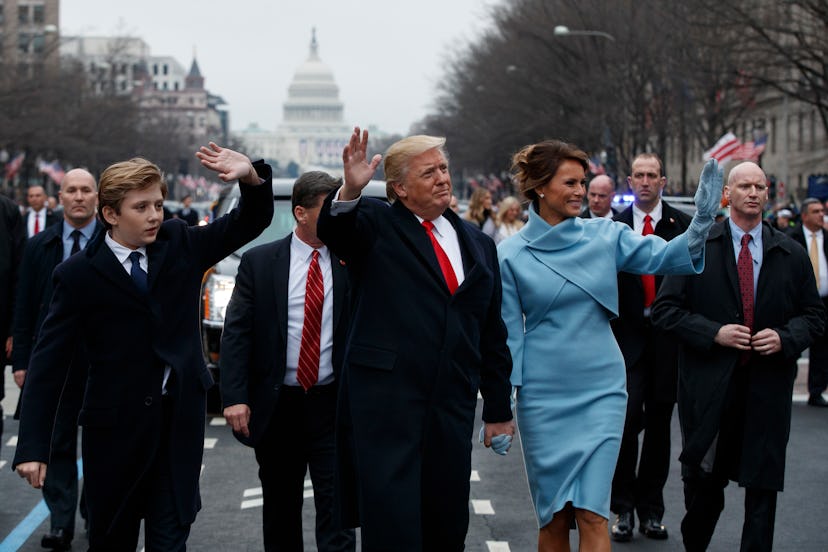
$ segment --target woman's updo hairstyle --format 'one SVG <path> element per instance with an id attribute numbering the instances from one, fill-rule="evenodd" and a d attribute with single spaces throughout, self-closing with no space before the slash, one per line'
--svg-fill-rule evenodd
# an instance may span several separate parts
<path id="1" fill-rule="evenodd" d="M 546 184 L 555 174 L 564 160 L 572 160 L 581 164 L 586 172 L 588 168 L 588 157 L 586 153 L 573 145 L 559 140 L 546 140 L 541 142 L 524 147 L 513 156 L 511 169 L 512 177 L 521 193 L 537 207 L 538 197 L 537 188 Z"/>

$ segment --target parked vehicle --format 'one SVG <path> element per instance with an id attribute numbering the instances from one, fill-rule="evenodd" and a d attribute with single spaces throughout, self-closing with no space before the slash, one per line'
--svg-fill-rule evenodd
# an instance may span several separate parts
<path id="1" fill-rule="evenodd" d="M 220 381 L 219 361 L 221 336 L 227 307 L 233 291 L 240 261 L 244 252 L 255 246 L 271 242 L 284 237 L 294 229 L 295 223 L 291 207 L 291 193 L 295 179 L 273 179 L 274 214 L 272 222 L 261 235 L 218 263 L 206 272 L 202 283 L 201 322 L 202 348 L 208 368 L 216 381 Z M 220 200 L 216 213 L 217 218 L 232 210 L 238 203 L 241 196 L 237 184 Z M 364 196 L 386 200 L 385 181 L 371 181 L 363 191 Z M 220 411 L 220 403 L 217 384 L 212 391 L 207 408 L 212 412 Z"/>

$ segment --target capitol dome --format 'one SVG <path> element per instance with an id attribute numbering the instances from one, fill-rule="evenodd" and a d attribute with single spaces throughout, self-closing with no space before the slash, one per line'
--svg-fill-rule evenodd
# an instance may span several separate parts
<path id="1" fill-rule="evenodd" d="M 311 124 L 316 125 L 328 123 L 342 124 L 344 105 L 339 99 L 339 90 L 331 70 L 319 57 L 315 29 L 312 33 L 309 55 L 305 62 L 298 68 L 288 89 L 288 99 L 283 105 L 283 122 L 288 125 L 298 124 L 303 125 Z"/>

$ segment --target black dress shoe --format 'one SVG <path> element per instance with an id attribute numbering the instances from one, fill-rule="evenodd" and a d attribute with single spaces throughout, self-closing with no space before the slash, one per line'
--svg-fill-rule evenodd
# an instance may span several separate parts
<path id="1" fill-rule="evenodd" d="M 611 528 L 611 533 L 612 539 L 618 542 L 627 542 L 631 540 L 633 536 L 634 521 L 633 512 L 624 512 L 617 514 L 615 522 Z"/>
<path id="2" fill-rule="evenodd" d="M 44 548 L 54 550 L 62 550 L 60 551 L 70 550 L 73 534 L 64 529 L 60 528 L 51 531 L 43 536 L 41 542 L 41 546 Z"/>
<path id="3" fill-rule="evenodd" d="M 648 538 L 658 540 L 664 540 L 668 538 L 668 533 L 666 528 L 657 518 L 649 518 L 641 521 L 639 531 L 644 534 Z"/>
<path id="4" fill-rule="evenodd" d="M 828 407 L 828 401 L 820 394 L 813 394 L 809 396 L 807 403 L 809 406 L 824 407 Z"/>

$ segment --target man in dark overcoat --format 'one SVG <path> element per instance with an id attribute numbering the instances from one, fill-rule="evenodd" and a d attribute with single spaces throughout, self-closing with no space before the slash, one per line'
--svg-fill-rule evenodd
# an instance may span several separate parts
<path id="1" fill-rule="evenodd" d="M 671 423 L 674 404 L 676 400 L 677 371 L 676 344 L 674 338 L 652 326 L 650 318 L 651 306 L 663 276 L 622 273 L 618 273 L 619 317 L 611 322 L 612 329 L 625 360 L 628 398 L 624 430 L 612 484 L 611 509 L 618 515 L 611 528 L 612 539 L 622 542 L 632 539 L 636 511 L 639 517 L 639 531 L 649 538 L 666 539 L 669 533 L 661 521 L 665 510 L 663 491 L 669 474 L 671 441 Z M 633 160 L 628 183 L 634 195 L 634 203 L 612 219 L 630 226 L 639 234 L 652 233 L 668 241 L 683 233 L 690 225 L 691 217 L 662 199 L 661 194 L 667 181 L 663 173 L 661 158 L 652 153 L 642 153 Z M 639 436 L 642 432 L 640 448 L 639 455 Z"/>
<path id="2" fill-rule="evenodd" d="M 344 361 L 338 423 L 341 460 L 339 488 L 355 499 L 346 521 L 360 524 L 363 551 L 462 551 L 468 527 L 468 507 L 473 425 L 479 390 L 483 398 L 484 442 L 491 446 L 492 437 L 514 433 L 510 401 L 511 358 L 500 313 L 501 285 L 494 241 L 450 211 L 451 183 L 442 138 L 412 135 L 389 147 L 384 165 L 390 205 L 361 196 L 382 156 L 366 160 L 367 134 L 356 128 L 344 153 L 344 185 L 327 197 L 319 218 L 318 236 L 350 269 L 353 316 Z M 357 478 L 349 482 L 344 476 L 346 460 L 353 465 Z"/>
<path id="3" fill-rule="evenodd" d="M 790 430 L 793 384 L 796 376 L 798 355 L 824 330 L 825 311 L 818 294 L 809 258 L 804 250 L 784 234 L 762 222 L 762 210 L 768 199 L 767 178 L 759 166 L 749 161 L 732 168 L 724 192 L 731 209 L 731 217 L 713 226 L 706 241 L 704 273 L 695 276 L 665 277 L 652 311 L 653 323 L 672 332 L 680 339 L 678 403 L 683 442 L 681 456 L 686 512 L 681 526 L 684 545 L 689 552 L 707 549 L 724 504 L 724 487 L 732 480 L 745 488 L 745 514 L 741 542 L 742 550 L 763 551 L 772 549 L 777 493 L 783 490 L 786 448 Z"/>
<path id="4" fill-rule="evenodd" d="M 241 180 L 241 206 L 206 227 L 189 227 L 181 221 L 162 222 L 166 184 L 158 167 L 144 159 L 137 158 L 112 165 L 100 176 L 99 203 L 105 230 L 83 251 L 56 267 L 53 299 L 30 361 L 24 389 L 18 443 L 13 467 L 37 489 L 44 485 L 55 413 L 68 371 L 67 362 L 77 347 L 85 348 L 90 364 L 78 423 L 83 427 L 82 457 L 89 519 L 89 550 L 135 550 L 142 518 L 145 524 L 145 541 L 147 550 L 184 551 L 190 527 L 201 505 L 198 484 L 201 468 L 205 426 L 206 392 L 213 384 L 202 354 L 198 322 L 201 279 L 208 268 L 260 234 L 272 219 L 273 205 L 270 167 L 252 163 L 244 155 L 212 144 L 197 153 L 203 164 L 225 180 Z"/>

